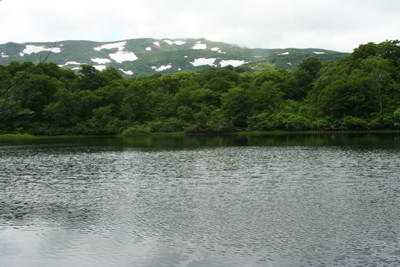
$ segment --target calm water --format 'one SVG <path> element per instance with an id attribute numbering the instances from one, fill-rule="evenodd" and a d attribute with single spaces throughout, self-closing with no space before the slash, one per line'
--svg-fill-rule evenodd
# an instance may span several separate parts
<path id="1" fill-rule="evenodd" d="M 0 266 L 273 266 L 400 266 L 400 135 L 337 135 L 242 136 L 205 136 L 171 137 L 55 139 L 23 141 L 0 140 Z"/>

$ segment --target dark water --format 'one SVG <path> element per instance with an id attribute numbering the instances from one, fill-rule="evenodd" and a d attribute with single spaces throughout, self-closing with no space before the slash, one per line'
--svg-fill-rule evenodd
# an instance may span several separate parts
<path id="1" fill-rule="evenodd" d="M 395 134 L 336 135 L 218 136 L 55 139 L 22 141 L 0 140 L 0 266 L 268 266 L 400 266 L 400 136 Z"/>

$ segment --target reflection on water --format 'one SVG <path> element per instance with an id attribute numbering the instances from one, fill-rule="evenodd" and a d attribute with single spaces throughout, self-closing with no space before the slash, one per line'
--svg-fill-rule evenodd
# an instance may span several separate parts
<path id="1" fill-rule="evenodd" d="M 330 266 L 334 265 L 361 266 L 396 266 L 400 264 L 400 153 L 399 135 L 364 135 L 214 136 L 114 138 L 54 139 L 27 141 L 0 141 L 0 266 Z"/>

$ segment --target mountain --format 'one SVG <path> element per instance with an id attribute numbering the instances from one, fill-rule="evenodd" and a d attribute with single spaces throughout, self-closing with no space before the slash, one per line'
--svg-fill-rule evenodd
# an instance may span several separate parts
<path id="1" fill-rule="evenodd" d="M 334 51 L 314 48 L 300 49 L 293 48 L 285 49 L 251 49 L 221 42 L 214 42 L 203 38 L 197 39 L 162 39 L 142 38 L 110 42 L 78 41 L 62 41 L 54 43 L 48 42 L 31 42 L 20 44 L 12 42 L 0 45 L 0 65 L 6 65 L 12 61 L 24 62 L 29 61 L 37 63 L 51 51 L 51 55 L 46 62 L 53 62 L 63 68 L 78 69 L 81 64 L 89 64 L 100 70 L 110 67 L 117 68 L 124 76 L 132 77 L 147 76 L 158 72 L 167 74 L 171 74 L 180 71 L 192 71 L 207 67 L 224 67 L 231 65 L 241 72 L 252 70 L 293 69 L 304 59 L 311 56 L 316 56 L 323 62 L 331 59 L 336 60 L 343 58 L 349 54 Z"/>

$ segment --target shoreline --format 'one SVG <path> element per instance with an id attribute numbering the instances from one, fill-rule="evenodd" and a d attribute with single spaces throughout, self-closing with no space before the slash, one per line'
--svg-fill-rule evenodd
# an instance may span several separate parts
<path id="1" fill-rule="evenodd" d="M 114 135 L 66 135 L 48 136 L 44 135 L 38 136 L 27 134 L 1 134 L 0 139 L 45 139 L 52 138 L 50 139 L 65 138 L 102 138 L 106 137 L 123 138 L 146 137 L 167 136 L 182 136 L 205 135 L 247 135 L 251 136 L 270 135 L 284 135 L 301 134 L 305 135 L 322 134 L 385 134 L 393 134 L 400 133 L 400 130 L 393 130 L 390 129 L 386 130 L 364 130 L 356 131 L 352 130 L 324 131 L 285 131 L 281 130 L 271 131 L 245 131 L 226 133 L 196 133 L 174 132 L 167 132 L 140 133 L 129 135 L 124 135 L 120 134 Z"/>

